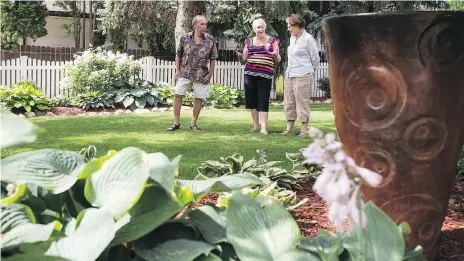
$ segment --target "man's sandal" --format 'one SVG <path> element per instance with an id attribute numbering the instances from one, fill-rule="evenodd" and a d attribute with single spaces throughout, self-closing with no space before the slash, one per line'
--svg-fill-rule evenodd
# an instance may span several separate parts
<path id="1" fill-rule="evenodd" d="M 180 129 L 180 124 L 175 124 L 171 125 L 168 129 L 167 127 L 166 131 L 174 131 Z"/>
<path id="2" fill-rule="evenodd" d="M 190 125 L 190 129 L 194 131 L 198 131 L 201 129 L 196 125 Z"/>
<path id="3" fill-rule="evenodd" d="M 308 133 L 302 132 L 297 136 L 300 137 L 307 137 L 310 135 Z"/>

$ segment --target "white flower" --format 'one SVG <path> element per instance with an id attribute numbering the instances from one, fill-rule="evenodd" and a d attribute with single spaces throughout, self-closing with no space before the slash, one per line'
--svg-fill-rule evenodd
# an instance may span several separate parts
<path id="1" fill-rule="evenodd" d="M 325 140 L 327 144 L 332 144 L 330 143 L 334 142 L 336 137 L 334 133 L 327 133 L 325 136 Z"/>
<path id="2" fill-rule="evenodd" d="M 302 152 L 303 156 L 307 158 L 306 161 L 307 163 L 312 164 L 316 164 L 320 165 L 324 164 L 325 160 L 325 150 L 321 147 L 314 143 L 307 148 Z"/>
<path id="3" fill-rule="evenodd" d="M 322 131 L 316 128 L 312 127 L 311 127 L 309 131 L 309 135 L 314 138 L 322 138 L 323 136 L 323 135 Z"/>
<path id="4" fill-rule="evenodd" d="M 334 158 L 335 162 L 339 162 L 340 163 L 346 160 L 347 158 L 346 154 L 342 151 L 339 151 L 335 153 Z"/>
<path id="5" fill-rule="evenodd" d="M 362 179 L 371 186 L 379 186 L 382 181 L 382 176 L 379 174 L 375 172 L 365 168 L 359 167 L 357 167 L 357 172 Z"/>

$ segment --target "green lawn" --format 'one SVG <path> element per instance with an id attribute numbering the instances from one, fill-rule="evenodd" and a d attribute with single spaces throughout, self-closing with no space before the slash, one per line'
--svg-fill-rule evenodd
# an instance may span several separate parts
<path id="1" fill-rule="evenodd" d="M 113 149 L 119 150 L 128 146 L 134 146 L 149 152 L 162 152 L 171 158 L 181 153 L 180 174 L 183 178 L 193 178 L 197 173 L 196 168 L 205 160 L 219 159 L 219 157 L 231 155 L 236 152 L 241 153 L 247 160 L 256 155 L 256 149 L 266 148 L 269 160 L 285 160 L 285 152 L 296 152 L 301 148 L 308 146 L 310 139 L 297 137 L 300 124 L 296 125 L 295 136 L 284 136 L 279 133 L 285 129 L 286 124 L 282 107 L 271 107 L 269 119 L 269 135 L 249 132 L 251 125 L 250 111 L 244 109 L 224 110 L 203 110 L 198 121 L 201 132 L 193 132 L 188 129 L 192 111 L 182 111 L 181 118 L 181 130 L 174 132 L 165 132 L 172 122 L 172 112 L 161 112 L 141 114 L 96 116 L 51 117 L 42 117 L 31 120 L 44 130 L 36 142 L 20 147 L 2 150 L 1 158 L 20 152 L 48 148 L 76 151 L 91 144 L 97 146 L 98 156 L 105 154 L 108 150 Z M 312 104 L 311 108 L 310 125 L 320 128 L 325 132 L 335 132 L 332 108 L 331 104 Z"/>

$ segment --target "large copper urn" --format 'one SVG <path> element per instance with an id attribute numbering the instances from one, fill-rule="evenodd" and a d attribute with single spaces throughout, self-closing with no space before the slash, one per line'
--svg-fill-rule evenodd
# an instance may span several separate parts
<path id="1" fill-rule="evenodd" d="M 410 246 L 421 245 L 428 259 L 432 260 L 436 253 L 437 243 L 446 212 L 449 198 L 455 180 L 457 162 L 464 139 L 464 12 L 408 12 L 402 13 L 363 14 L 334 17 L 325 20 L 323 27 L 329 66 L 329 75 L 337 133 L 348 155 L 352 156 L 359 165 L 380 173 L 385 178 L 379 188 L 363 187 L 364 199 L 372 201 L 389 215 L 398 224 L 405 221 L 410 224 L 412 231 L 405 239 Z"/>

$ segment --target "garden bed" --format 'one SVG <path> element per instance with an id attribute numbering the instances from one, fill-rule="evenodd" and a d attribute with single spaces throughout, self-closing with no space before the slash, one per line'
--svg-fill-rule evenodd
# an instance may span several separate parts
<path id="1" fill-rule="evenodd" d="M 448 206 L 447 215 L 445 219 L 440 237 L 438 252 L 435 261 L 459 261 L 464 260 L 464 226 L 464 181 L 457 181 L 455 185 L 450 199 L 450 203 Z M 336 231 L 334 227 L 328 218 L 326 204 L 312 189 L 313 182 L 307 182 L 301 186 L 306 189 L 298 192 L 298 200 L 305 198 L 310 199 L 307 203 L 293 211 L 292 213 L 300 228 L 303 237 L 314 237 L 318 235 L 319 230 L 323 229 L 331 231 Z M 211 193 L 201 200 L 200 204 L 216 204 L 217 193 Z"/>

